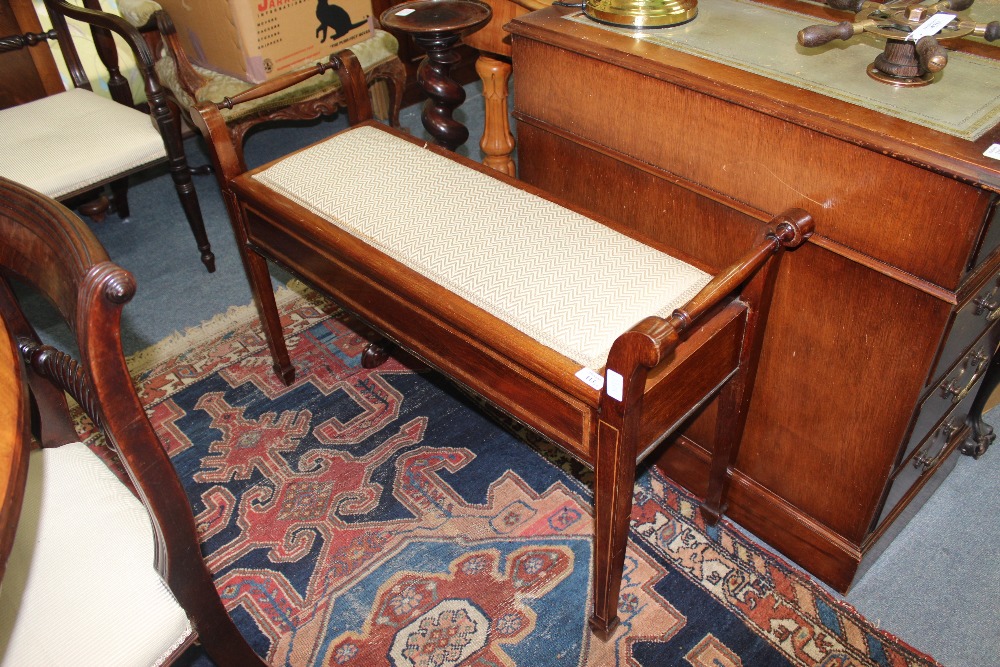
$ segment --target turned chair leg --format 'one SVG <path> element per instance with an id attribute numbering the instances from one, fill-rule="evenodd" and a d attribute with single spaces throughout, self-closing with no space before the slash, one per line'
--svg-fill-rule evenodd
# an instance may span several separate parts
<path id="1" fill-rule="evenodd" d="M 130 211 L 128 199 L 128 177 L 116 180 L 109 184 L 109 188 L 112 194 L 111 199 L 111 206 L 115 212 L 122 221 L 127 221 L 130 216 Z"/>
<path id="2" fill-rule="evenodd" d="M 209 242 L 200 206 L 185 153 L 180 129 L 181 121 L 176 105 L 171 105 L 161 89 L 156 95 L 149 95 L 150 112 L 164 141 L 169 171 L 190 228 L 195 238 L 202 262 L 210 273 L 215 271 L 215 258 Z"/>
<path id="3" fill-rule="evenodd" d="M 215 258 L 207 234 L 200 206 L 189 169 L 186 160 L 179 169 L 170 171 L 183 209 L 201 255 L 201 261 L 210 273 L 215 271 Z"/>

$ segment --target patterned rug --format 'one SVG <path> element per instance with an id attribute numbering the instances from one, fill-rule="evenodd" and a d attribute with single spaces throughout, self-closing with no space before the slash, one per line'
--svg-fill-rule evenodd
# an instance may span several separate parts
<path id="1" fill-rule="evenodd" d="M 937 664 L 876 627 L 809 579 L 726 524 L 706 528 L 693 498 L 653 470 L 644 470 L 636 484 L 631 537 L 620 604 L 621 626 L 608 643 L 595 640 L 586 627 L 590 596 L 592 522 L 587 473 L 528 434 L 506 428 L 473 401 L 404 354 L 374 370 L 361 369 L 359 358 L 366 341 L 356 324 L 312 292 L 283 290 L 279 302 L 297 378 L 290 388 L 277 381 L 254 311 L 247 306 L 130 359 L 144 403 L 186 486 L 199 523 L 205 553 L 226 604 L 244 634 L 271 664 L 423 667 L 476 666 L 745 665 L 903 666 Z"/>

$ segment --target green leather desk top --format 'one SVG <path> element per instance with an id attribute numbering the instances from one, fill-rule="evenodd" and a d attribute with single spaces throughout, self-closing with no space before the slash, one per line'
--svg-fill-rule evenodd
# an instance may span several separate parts
<path id="1" fill-rule="evenodd" d="M 973 142 L 1000 121 L 1000 61 L 950 50 L 948 65 L 931 85 L 920 87 L 894 87 L 872 80 L 864 70 L 882 50 L 884 41 L 866 34 L 817 48 L 806 48 L 797 44 L 796 35 L 803 27 L 824 22 L 813 17 L 743 0 L 699 0 L 699 16 L 690 23 L 672 28 L 637 30 L 599 24 L 578 13 L 568 15 L 567 19 L 585 23 L 727 65 L 893 116 Z M 981 21 L 1000 19 L 1000 0 L 976 0 L 972 18 Z"/>

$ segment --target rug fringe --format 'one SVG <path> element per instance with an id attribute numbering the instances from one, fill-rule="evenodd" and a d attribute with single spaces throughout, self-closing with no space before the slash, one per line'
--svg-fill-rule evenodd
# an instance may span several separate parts
<path id="1" fill-rule="evenodd" d="M 228 310 L 218 314 L 200 324 L 187 328 L 183 332 L 177 331 L 144 349 L 129 356 L 126 361 L 131 373 L 136 375 L 147 371 L 163 361 L 178 356 L 192 347 L 192 340 L 203 341 L 214 336 L 222 334 L 259 318 L 255 305 L 252 302 L 246 305 L 230 306 Z M 280 286 L 275 293 L 275 298 L 279 308 L 287 303 L 301 299 L 313 299 L 319 295 L 314 290 L 297 279 L 293 279 L 285 286 Z"/>

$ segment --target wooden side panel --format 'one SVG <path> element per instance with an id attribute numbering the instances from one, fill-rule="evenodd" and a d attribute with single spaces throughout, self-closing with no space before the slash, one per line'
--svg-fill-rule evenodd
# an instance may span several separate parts
<path id="1" fill-rule="evenodd" d="M 745 475 L 844 537 L 860 544 L 877 504 L 923 387 L 925 373 L 933 358 L 950 309 L 949 304 L 826 250 L 810 245 L 783 258 L 744 440 L 737 466 Z"/>
<path id="2" fill-rule="evenodd" d="M 519 167 L 522 180 L 563 196 L 581 206 L 625 224 L 647 236 L 695 257 L 717 270 L 730 264 L 749 248 L 761 225 L 760 221 L 725 205 L 680 187 L 663 187 L 663 178 L 638 167 L 629 168 L 614 158 L 596 151 L 584 150 L 570 141 L 535 126 L 529 121 L 518 125 L 519 142 L 529 147 L 530 159 L 521 159 Z M 586 178 L 581 178 L 580 160 L 586 161 Z M 620 187 L 621 182 L 627 182 L 630 187 Z"/>
<path id="3" fill-rule="evenodd" d="M 703 184 L 741 204 L 772 214 L 794 206 L 807 210 L 815 217 L 817 233 L 947 289 L 956 289 L 979 239 L 979 225 L 969 225 L 970 217 L 984 218 L 990 201 L 977 189 L 896 159 L 660 79 L 525 38 L 515 37 L 515 95 L 518 117 L 550 124 L 646 163 L 659 166 L 684 179 Z M 615 187 L 616 179 L 587 181 L 596 193 Z M 526 165 L 536 160 L 537 152 L 529 159 L 522 151 L 521 162 Z"/>
<path id="4" fill-rule="evenodd" d="M 752 484 L 765 490 L 803 520 L 825 526 L 824 531 L 860 546 L 922 390 L 951 308 L 951 304 L 812 243 L 783 256 L 744 442 L 736 467 Z M 534 185 L 541 186 L 582 205 L 603 205 L 602 212 L 625 222 L 640 220 L 655 230 L 662 209 L 684 212 L 675 225 L 665 224 L 655 233 L 710 262 L 722 260 L 753 226 L 750 218 L 642 171 L 617 162 L 527 124 L 520 125 L 522 176 Z M 714 409 L 709 405 L 684 433 L 708 450 L 712 448 Z M 668 471 L 698 493 L 703 473 L 693 460 Z M 770 542 L 773 538 L 766 528 L 744 524 Z M 612 175 L 629 188 L 616 187 L 605 179 Z M 571 177 L 552 163 L 572 165 Z M 796 530 L 795 522 L 785 522 L 780 530 Z M 535 155 L 546 168 L 535 169 Z"/>

